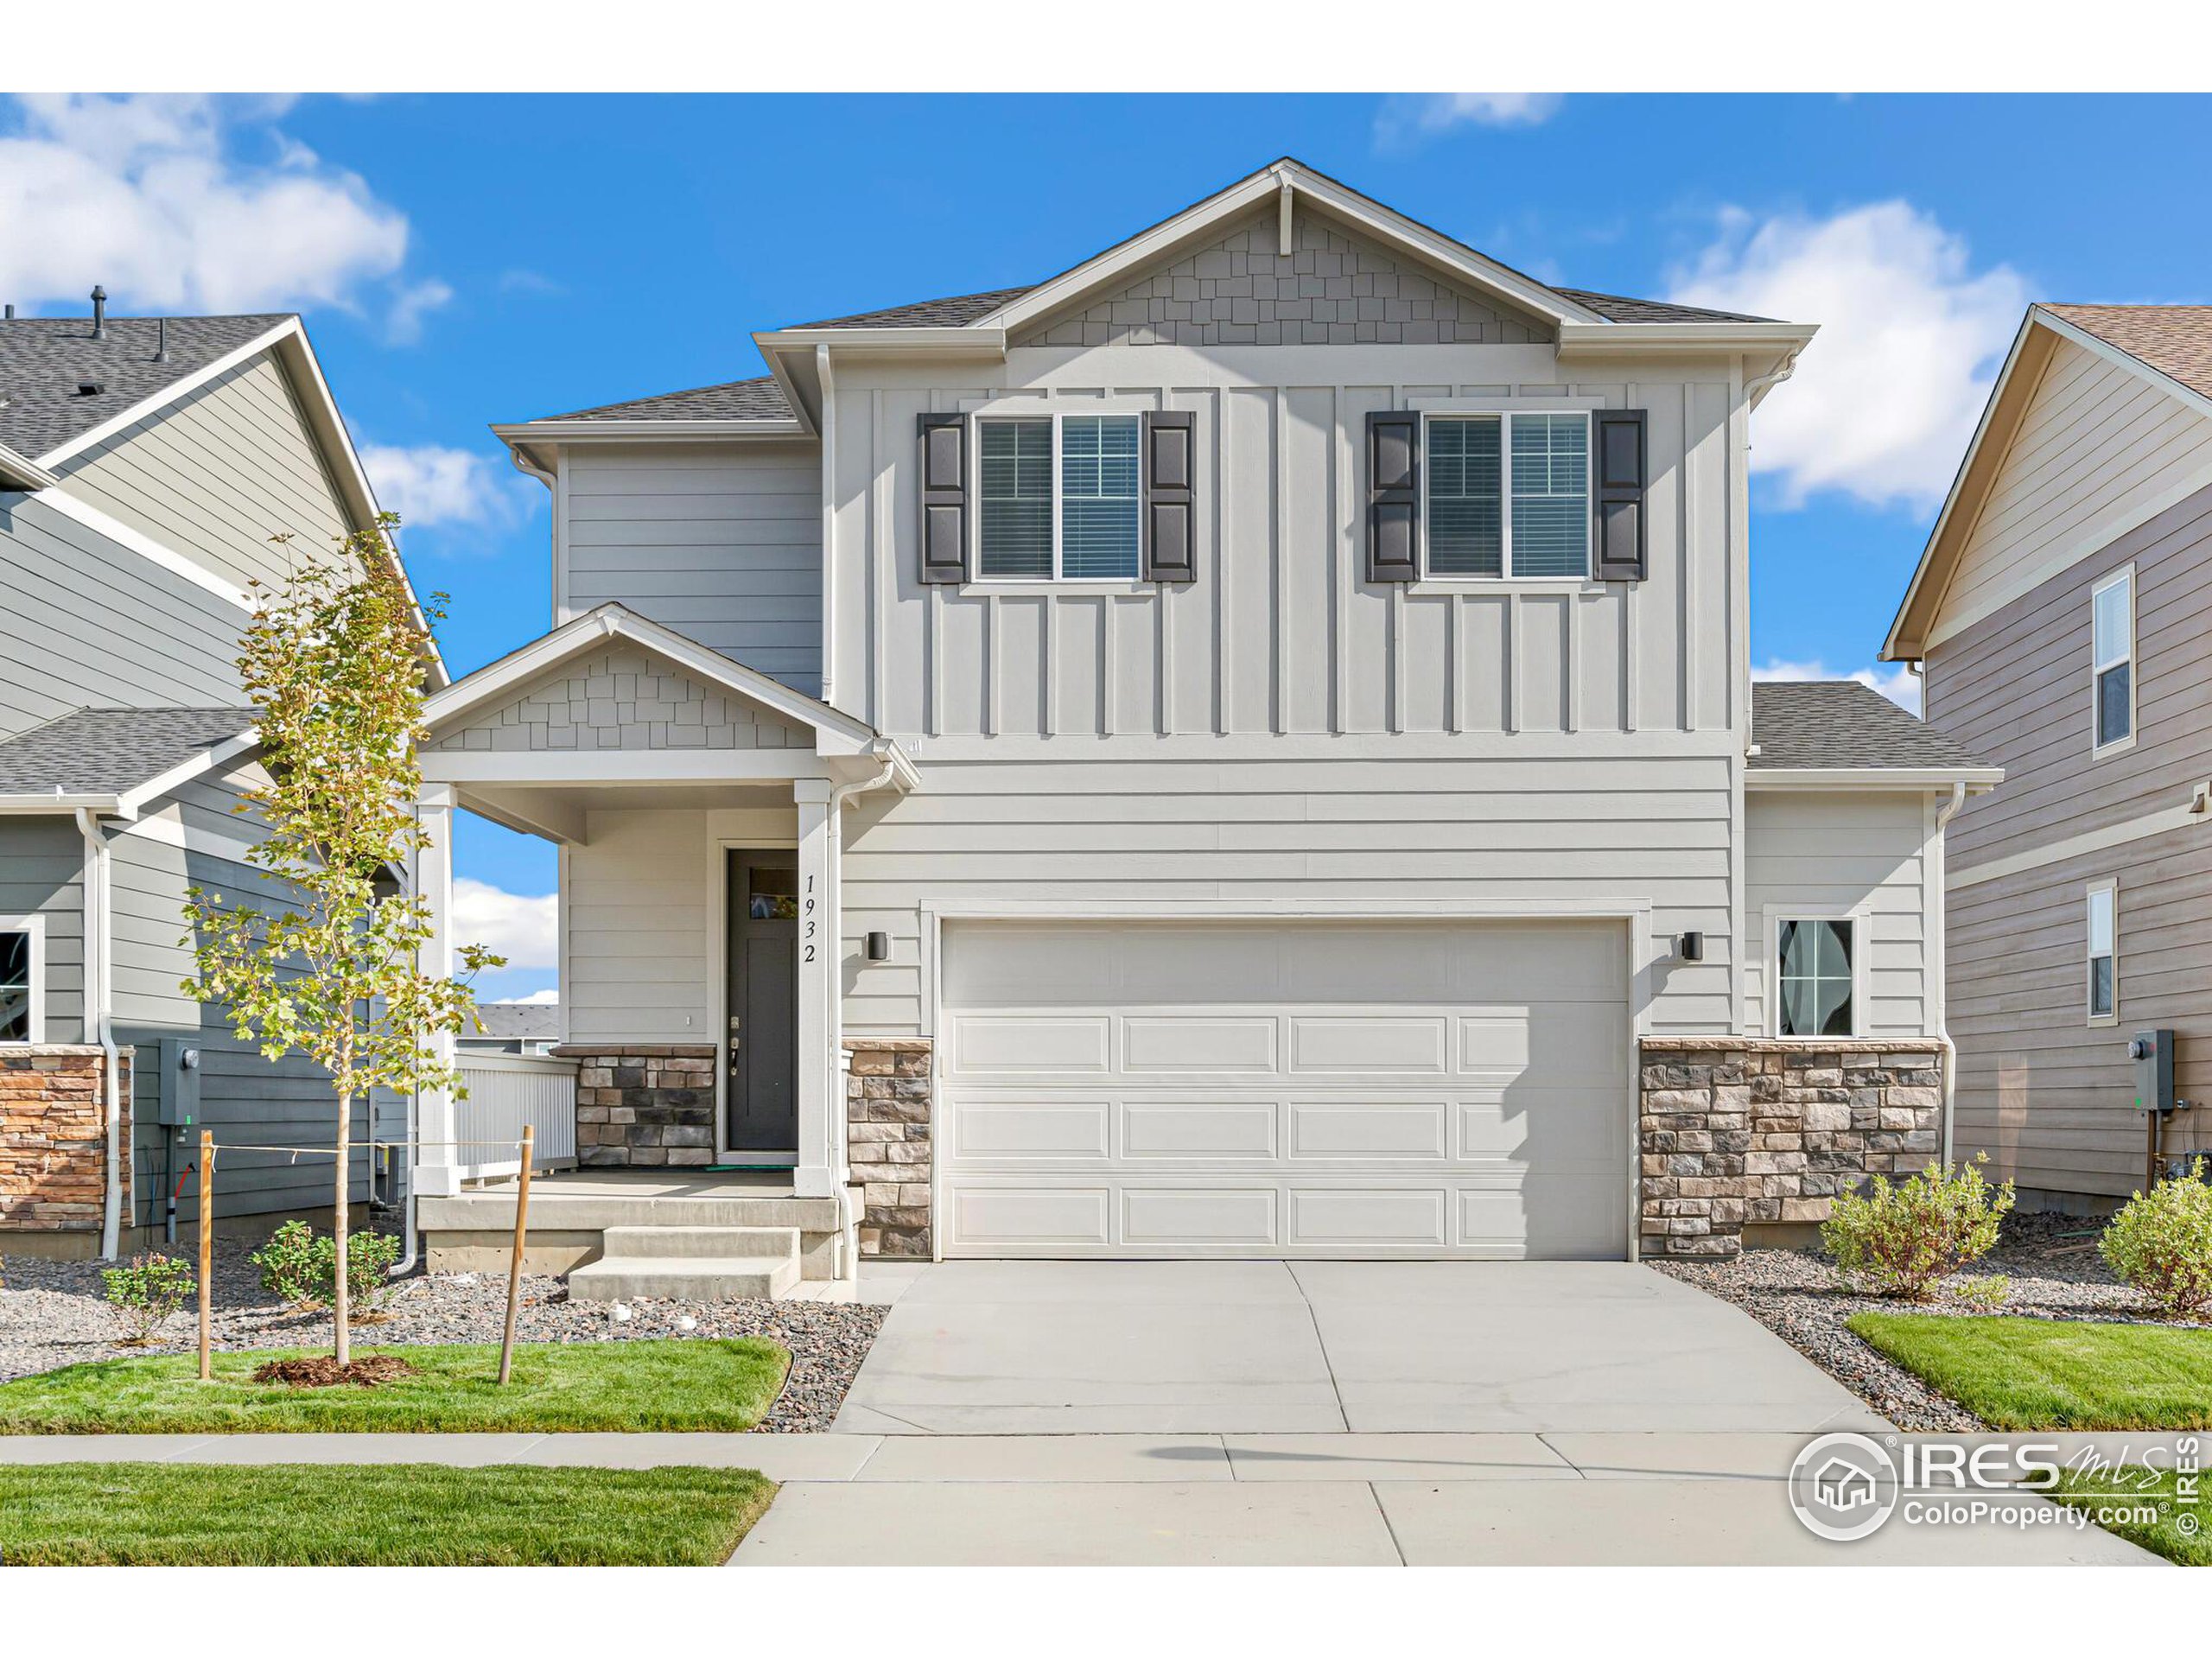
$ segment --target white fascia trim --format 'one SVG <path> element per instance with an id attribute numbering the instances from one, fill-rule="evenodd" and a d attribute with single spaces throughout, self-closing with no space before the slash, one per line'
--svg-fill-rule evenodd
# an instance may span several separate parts
<path id="1" fill-rule="evenodd" d="M 1818 325 L 1778 322 L 1753 323 L 1696 321 L 1579 324 L 1560 325 L 1558 355 L 1566 361 L 1622 352 L 1707 355 L 1763 351 L 1788 353 L 1802 350 L 1818 333 Z"/>
<path id="2" fill-rule="evenodd" d="M 0 487 L 31 492 L 48 488 L 58 481 L 56 476 L 4 444 L 0 444 Z"/>
<path id="3" fill-rule="evenodd" d="M 1845 791 L 1865 790 L 1906 790 L 1948 792 L 1962 782 L 1973 795 L 1988 791 L 2001 782 L 2005 773 L 2000 767 L 1839 767 L 1832 768 L 1751 768 L 1745 772 L 1746 790 L 1802 790 Z"/>
<path id="4" fill-rule="evenodd" d="M 493 424 L 488 429 L 511 448 L 547 442 L 650 442 L 813 437 L 813 431 L 796 420 L 756 421 L 698 419 L 616 421 L 612 420 L 560 421 Z"/>
<path id="5" fill-rule="evenodd" d="M 0 816 L 36 816 L 73 813 L 81 809 L 103 816 L 115 817 L 124 816 L 121 797 L 111 793 L 100 794 L 50 792 L 0 795 Z"/>
<path id="6" fill-rule="evenodd" d="M 851 353 L 881 354 L 925 353 L 989 356 L 1002 353 L 1007 337 L 1005 329 L 981 323 L 958 326 L 931 325 L 917 327 L 805 328 L 755 332 L 752 338 L 774 367 L 774 353 L 812 350 L 823 346 Z"/>
<path id="7" fill-rule="evenodd" d="M 170 383 L 38 458 L 40 466 L 52 468 L 194 392 L 274 345 L 288 334 L 298 335 L 301 327 L 296 316 L 283 321 L 204 365 L 201 369 Z"/>
<path id="8" fill-rule="evenodd" d="M 57 483 L 29 498 L 232 605 L 249 614 L 253 607 L 251 595 L 243 588 L 183 551 L 144 533 L 69 493 L 66 484 Z"/>
<path id="9" fill-rule="evenodd" d="M 736 693 L 816 732 L 817 755 L 872 753 L 880 736 L 872 727 L 612 601 L 594 609 L 435 694 L 424 702 L 424 724 L 432 729 L 467 714 L 613 638 L 624 638 L 677 664 L 688 672 Z"/>
<path id="10" fill-rule="evenodd" d="M 260 747 L 257 731 L 251 730 L 213 746 L 177 766 L 123 793 L 118 798 L 120 816 L 135 818 L 149 804 L 162 798 L 190 780 L 224 767 Z"/>
<path id="11" fill-rule="evenodd" d="M 418 753 L 418 766 L 425 782 L 459 785 L 479 785 L 615 788 L 696 783 L 743 785 L 817 779 L 826 787 L 835 780 L 830 759 L 798 749 L 525 751 L 435 750 Z"/>

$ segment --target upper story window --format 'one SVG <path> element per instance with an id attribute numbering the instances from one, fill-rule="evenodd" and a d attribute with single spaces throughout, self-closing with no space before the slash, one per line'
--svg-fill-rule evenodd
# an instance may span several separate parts
<path id="1" fill-rule="evenodd" d="M 1427 422 L 1427 574 L 1432 577 L 1586 578 L 1589 572 L 1592 512 L 1590 499 L 1590 420 L 1585 413 L 1516 413 L 1430 416 Z"/>
<path id="2" fill-rule="evenodd" d="M 36 918 L 0 920 L 0 1043 L 29 1043 L 42 1040 L 42 972 L 41 927 Z"/>
<path id="3" fill-rule="evenodd" d="M 2087 944 L 2087 1012 L 2089 1024 L 2116 1023 L 2116 882 L 2109 879 L 2093 885 L 2087 891 L 2086 920 Z"/>
<path id="4" fill-rule="evenodd" d="M 1853 988 L 1854 924 L 1852 919 L 1785 919 L 1779 924 L 1777 954 L 1777 1033 L 1784 1037 L 1847 1037 L 1853 1034 L 1855 1016 Z"/>
<path id="5" fill-rule="evenodd" d="M 2131 741 L 2135 729 L 2133 569 L 2129 566 L 2108 577 L 2093 589 L 2093 662 L 2094 747 L 2100 751 Z"/>
<path id="6" fill-rule="evenodd" d="M 1070 416 L 984 419 L 979 422 L 977 575 L 986 580 L 1135 580 L 1141 573 L 1141 417 L 1135 415 Z"/>

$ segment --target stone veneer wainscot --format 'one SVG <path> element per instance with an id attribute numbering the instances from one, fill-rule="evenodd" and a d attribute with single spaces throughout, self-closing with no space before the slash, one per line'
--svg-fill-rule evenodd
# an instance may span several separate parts
<path id="1" fill-rule="evenodd" d="M 862 1187 L 862 1211 L 859 1230 L 861 1255 L 928 1258 L 931 1253 L 931 1040 L 925 1038 L 847 1038 L 848 1154 L 851 1180 Z"/>
<path id="2" fill-rule="evenodd" d="M 0 1049 L 0 1238 L 18 1235 L 34 1248 L 85 1244 L 70 1254 L 91 1254 L 97 1249 L 106 1185 L 106 1138 L 102 1103 L 103 1051 L 97 1045 L 36 1044 Z M 124 1048 L 119 1058 L 122 1145 L 130 1145 L 131 1051 Z"/>
<path id="3" fill-rule="evenodd" d="M 554 1056 L 578 1061 L 576 1121 L 578 1162 L 585 1167 L 703 1167 L 715 1162 L 715 1047 L 711 1045 L 628 1044 L 569 1044 L 552 1049 Z"/>
<path id="4" fill-rule="evenodd" d="M 1944 1063 L 1942 1045 L 1934 1039 L 1791 1039 L 1648 1037 L 1641 1041 L 1639 1148 L 1641 1244 L 1646 1256 L 1725 1257 L 1739 1254 L 1746 1227 L 1808 1225 L 1827 1219 L 1834 1198 L 1872 1174 L 1910 1174 L 1940 1157 Z"/>

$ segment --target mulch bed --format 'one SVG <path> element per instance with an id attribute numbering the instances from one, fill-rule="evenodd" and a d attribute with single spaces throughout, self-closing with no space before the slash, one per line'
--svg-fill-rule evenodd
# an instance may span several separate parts
<path id="1" fill-rule="evenodd" d="M 418 1368 L 399 1355 L 370 1354 L 340 1367 L 334 1356 L 326 1355 L 270 1361 L 256 1370 L 252 1380 L 261 1383 L 276 1383 L 296 1388 L 323 1388 L 346 1385 L 367 1389 L 419 1374 Z"/>

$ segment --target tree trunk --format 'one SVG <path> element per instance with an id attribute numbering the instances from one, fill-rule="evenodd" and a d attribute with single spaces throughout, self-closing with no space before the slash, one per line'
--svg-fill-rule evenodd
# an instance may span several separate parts
<path id="1" fill-rule="evenodd" d="M 339 1090 L 340 1105 L 336 1153 L 334 1223 L 335 1234 L 334 1316 L 335 1338 L 334 1357 L 341 1369 L 350 1364 L 349 1229 L 348 1199 L 350 1185 L 349 1152 L 351 1093 L 342 1081 Z"/>

